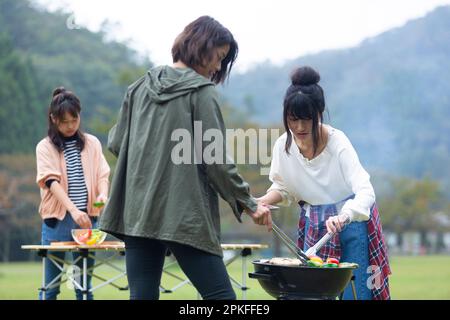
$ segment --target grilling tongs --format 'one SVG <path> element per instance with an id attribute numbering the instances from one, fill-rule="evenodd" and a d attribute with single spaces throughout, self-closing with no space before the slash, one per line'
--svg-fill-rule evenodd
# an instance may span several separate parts
<path id="1" fill-rule="evenodd" d="M 272 229 L 274 233 L 283 243 L 302 263 L 306 264 L 308 260 L 310 260 L 308 256 L 297 246 L 295 242 L 291 240 L 289 236 L 284 233 L 273 221 L 272 224 Z M 280 207 L 269 205 L 271 206 L 268 206 L 271 211 L 278 210 L 279 208 Z"/>
<path id="2" fill-rule="evenodd" d="M 309 248 L 306 252 L 306 254 L 308 257 L 316 255 L 317 251 L 319 251 L 322 247 L 325 244 L 333 237 L 335 233 L 333 232 L 329 232 L 323 236 L 315 245 Z M 350 219 L 348 216 L 344 223 L 344 226 L 350 223 Z"/>
<path id="3" fill-rule="evenodd" d="M 319 251 L 322 247 L 325 244 L 332 238 L 335 233 L 329 232 L 320 239 L 315 245 L 311 247 L 304 253 L 278 226 L 272 221 L 272 229 L 277 237 L 281 240 L 296 257 L 305 264 L 310 259 L 309 257 L 316 255 L 317 251 Z M 269 208 L 271 211 L 279 209 L 279 207 L 270 205 Z M 347 225 L 350 221 L 349 217 L 345 222 L 344 225 Z"/>
<path id="4" fill-rule="evenodd" d="M 310 260 L 308 256 L 278 227 L 273 221 L 272 224 L 272 229 L 274 233 L 286 246 L 302 263 L 306 263 L 309 259 Z"/>

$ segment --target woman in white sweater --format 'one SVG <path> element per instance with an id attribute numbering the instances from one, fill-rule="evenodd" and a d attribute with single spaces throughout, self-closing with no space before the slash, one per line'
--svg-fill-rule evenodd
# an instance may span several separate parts
<path id="1" fill-rule="evenodd" d="M 390 270 L 380 221 L 375 201 L 375 194 L 368 174 L 362 166 L 350 141 L 343 132 L 323 123 L 323 114 L 325 110 L 325 102 L 323 90 L 319 84 L 320 76 L 315 70 L 309 67 L 302 67 L 295 70 L 291 76 L 292 83 L 287 90 L 284 100 L 283 120 L 286 131 L 276 142 L 273 149 L 271 168 L 269 177 L 273 184 L 260 200 L 264 204 L 276 204 L 288 205 L 293 202 L 300 204 L 300 215 L 298 233 L 298 245 L 305 250 L 315 244 L 325 233 L 332 231 L 337 233 L 317 254 L 323 259 L 336 258 L 342 261 L 358 263 L 359 267 L 354 273 L 358 299 L 390 299 L 388 280 Z M 353 298 L 350 286 L 344 292 L 344 300 Z M 345 226 L 347 220 L 352 223 Z"/>

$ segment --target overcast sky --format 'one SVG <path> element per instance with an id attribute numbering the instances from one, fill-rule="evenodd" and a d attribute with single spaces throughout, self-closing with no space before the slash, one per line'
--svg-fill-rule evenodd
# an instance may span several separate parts
<path id="1" fill-rule="evenodd" d="M 94 31 L 98 30 L 102 22 L 107 19 L 115 25 L 112 36 L 119 40 L 131 39 L 131 46 L 150 56 L 151 60 L 157 64 L 171 64 L 170 50 L 174 39 L 188 23 L 202 15 L 210 15 L 219 21 L 233 33 L 239 44 L 240 51 L 236 67 L 242 71 L 254 64 L 267 60 L 277 63 L 309 53 L 317 52 L 322 50 L 355 46 L 366 38 L 374 36 L 394 27 L 402 26 L 408 20 L 423 16 L 440 5 L 450 5 L 450 0 L 266 0 L 158 0 L 36 0 L 50 9 L 63 8 L 65 12 L 73 13 L 75 23 L 85 26 Z"/>

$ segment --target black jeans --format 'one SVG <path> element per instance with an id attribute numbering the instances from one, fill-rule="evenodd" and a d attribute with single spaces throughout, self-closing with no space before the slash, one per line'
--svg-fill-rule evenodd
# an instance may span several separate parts
<path id="1" fill-rule="evenodd" d="M 173 253 L 183 271 L 200 294 L 204 300 L 235 300 L 236 296 L 232 288 L 230 280 L 225 266 L 221 257 L 189 246 L 173 242 L 137 237 L 125 236 L 124 240 L 126 248 L 126 261 L 127 275 L 130 291 L 130 300 L 142 300 L 146 299 L 157 300 L 160 292 L 159 289 L 165 257 L 168 248 Z"/>

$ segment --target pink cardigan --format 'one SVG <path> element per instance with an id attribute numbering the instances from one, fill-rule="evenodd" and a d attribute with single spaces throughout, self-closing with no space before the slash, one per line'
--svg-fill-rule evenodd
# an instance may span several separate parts
<path id="1" fill-rule="evenodd" d="M 37 144 L 36 150 L 37 170 L 36 181 L 40 188 L 41 200 L 39 211 L 42 219 L 51 218 L 64 219 L 67 209 L 55 198 L 50 190 L 46 187 L 45 182 L 50 179 L 54 179 L 58 180 L 63 189 L 68 193 L 68 186 L 66 166 L 65 160 L 63 152 L 59 152 L 47 136 Z M 91 216 L 99 216 L 101 210 L 92 206 L 99 194 L 108 195 L 110 168 L 103 155 L 101 143 L 95 136 L 85 133 L 86 142 L 84 148 L 81 153 L 81 158 L 85 181 L 88 192 L 88 214 Z"/>

